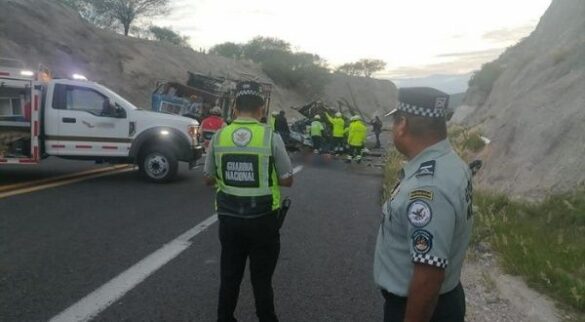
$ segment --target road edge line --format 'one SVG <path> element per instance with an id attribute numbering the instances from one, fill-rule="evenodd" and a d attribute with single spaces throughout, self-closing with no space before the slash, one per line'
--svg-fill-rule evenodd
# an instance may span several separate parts
<path id="1" fill-rule="evenodd" d="M 185 250 L 192 244 L 189 240 L 205 230 L 217 221 L 217 215 L 214 214 L 160 248 L 98 288 L 48 321 L 53 322 L 89 321 L 107 308 L 163 266 L 175 258 Z"/>
<path id="2" fill-rule="evenodd" d="M 4 192 L 0 192 L 0 199 L 2 199 L 14 196 L 38 191 L 72 184 L 84 181 L 107 176 L 128 172 L 135 171 L 133 167 L 123 168 L 115 170 L 102 172 L 96 174 L 77 177 L 71 179 L 48 183 L 43 185 L 37 186 L 28 187 L 16 190 Z"/>

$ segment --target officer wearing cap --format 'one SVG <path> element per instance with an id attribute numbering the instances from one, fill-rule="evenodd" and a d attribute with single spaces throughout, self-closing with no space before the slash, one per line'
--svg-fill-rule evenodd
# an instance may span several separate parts
<path id="1" fill-rule="evenodd" d="M 409 160 L 400 173 L 400 180 L 396 185 L 390 199 L 383 205 L 383 218 L 378 235 L 374 263 L 374 278 L 385 299 L 384 312 L 384 321 L 428 321 L 463 322 L 465 314 L 465 295 L 459 279 L 473 224 L 472 209 L 472 176 L 468 167 L 454 151 L 447 139 L 446 121 L 444 117 L 448 102 L 448 95 L 432 88 L 404 88 L 399 91 L 399 105 L 397 109 L 389 113 L 393 118 L 393 139 L 396 149 Z"/>
<path id="2" fill-rule="evenodd" d="M 278 321 L 274 307 L 272 280 L 280 250 L 279 225 L 277 216 L 280 206 L 280 186 L 290 187 L 293 182 L 292 166 L 281 137 L 273 132 L 270 126 L 258 122 L 263 115 L 264 100 L 261 86 L 255 82 L 242 82 L 237 85 L 235 114 L 237 118 L 228 126 L 218 131 L 213 138 L 206 159 L 204 171 L 206 183 L 217 187 L 216 204 L 219 221 L 219 236 L 222 248 L 221 252 L 220 275 L 221 282 L 219 294 L 218 321 L 236 321 L 234 314 L 247 259 L 250 258 L 250 270 L 255 299 L 257 315 L 260 321 Z"/>

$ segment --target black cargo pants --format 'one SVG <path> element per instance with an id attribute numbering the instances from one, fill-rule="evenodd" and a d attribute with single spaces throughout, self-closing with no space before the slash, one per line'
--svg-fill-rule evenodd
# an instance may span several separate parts
<path id="1" fill-rule="evenodd" d="M 433 322 L 464 322 L 465 312 L 465 295 L 461 283 L 459 283 L 456 288 L 451 291 L 440 295 L 433 315 L 430 321 Z M 400 297 L 387 292 L 383 291 L 383 295 L 385 299 L 384 310 L 384 322 L 404 322 L 407 301 L 407 297 Z"/>
<path id="2" fill-rule="evenodd" d="M 234 316 L 240 290 L 240 286 L 243 276 L 247 259 L 250 259 L 249 269 L 256 307 L 256 313 L 260 322 L 269 322 L 278 321 L 275 311 L 273 297 L 272 278 L 277 262 L 280 250 L 279 228 L 276 214 L 269 214 L 258 218 L 246 219 L 219 215 L 219 236 L 222 248 L 221 252 L 220 275 L 221 280 L 219 296 L 218 317 L 219 322 L 230 322 L 237 321 Z"/>

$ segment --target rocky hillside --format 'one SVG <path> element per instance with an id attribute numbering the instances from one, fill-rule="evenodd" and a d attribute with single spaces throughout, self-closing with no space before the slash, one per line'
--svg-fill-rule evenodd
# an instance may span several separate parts
<path id="1" fill-rule="evenodd" d="M 107 31 L 98 29 L 84 22 L 75 12 L 52 0 L 0 0 L 2 15 L 0 22 L 0 57 L 15 57 L 27 62 L 32 69 L 40 63 L 49 66 L 56 75 L 67 76 L 76 72 L 84 74 L 90 79 L 106 85 L 142 107 L 150 107 L 150 95 L 156 80 L 165 80 L 186 81 L 188 71 L 236 77 L 240 74 L 252 74 L 267 82 L 272 82 L 256 63 L 237 61 L 200 53 L 158 42 L 126 37 Z M 369 113 L 374 113 L 374 109 L 391 105 L 396 96 L 396 87 L 388 81 L 367 80 L 375 85 L 369 89 L 359 90 L 356 95 L 358 102 L 369 103 L 365 107 Z M 276 86 L 271 106 L 276 109 L 284 109 L 305 104 L 311 99 L 300 93 Z M 347 81 L 338 83 L 342 88 L 337 89 L 335 85 L 330 85 L 323 99 L 335 102 L 338 98 L 330 95 L 342 95 L 347 83 L 357 83 L 356 87 L 360 87 L 361 81 L 347 77 Z M 377 103 L 371 102 L 370 97 L 376 97 Z M 333 84 L 338 84 L 335 75 Z"/>
<path id="2" fill-rule="evenodd" d="M 585 0 L 554 0 L 534 32 L 527 38 L 508 50 L 497 60 L 490 64 L 491 70 L 481 70 L 484 75 L 483 83 L 472 86 L 467 93 L 464 104 L 454 118 L 469 126 L 476 126 L 492 141 L 483 158 L 487 163 L 480 177 L 480 183 L 484 187 L 514 195 L 537 198 L 549 193 L 569 190 L 585 181 L 585 18 Z"/>

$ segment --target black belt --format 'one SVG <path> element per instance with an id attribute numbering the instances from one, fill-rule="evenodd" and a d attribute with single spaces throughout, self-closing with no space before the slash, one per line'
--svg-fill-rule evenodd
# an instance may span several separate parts
<path id="1" fill-rule="evenodd" d="M 397 301 L 402 301 L 406 302 L 407 298 L 408 297 L 405 297 L 399 296 L 389 292 L 384 289 L 381 289 L 382 296 L 388 301 L 394 301 L 399 302 Z"/>

